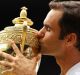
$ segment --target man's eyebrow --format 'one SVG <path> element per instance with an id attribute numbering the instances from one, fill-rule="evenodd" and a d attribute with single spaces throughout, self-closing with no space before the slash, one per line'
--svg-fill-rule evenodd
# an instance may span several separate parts
<path id="1" fill-rule="evenodd" d="M 43 25 L 46 27 L 48 27 L 52 29 L 52 27 L 50 25 L 46 24 Z"/>

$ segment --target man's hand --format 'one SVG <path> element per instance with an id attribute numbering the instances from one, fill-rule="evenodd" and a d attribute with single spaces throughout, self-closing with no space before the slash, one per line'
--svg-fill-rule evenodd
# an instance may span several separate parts
<path id="1" fill-rule="evenodd" d="M 15 57 L 9 54 L 5 53 L 1 51 L 0 52 L 0 56 L 1 56 L 8 60 L 9 61 L 2 60 L 4 61 L 0 61 L 0 64 L 6 66 L 10 66 L 11 67 L 13 72 L 17 75 L 36 75 L 35 71 L 35 67 L 37 62 L 37 57 L 32 58 L 31 60 L 26 58 L 25 56 L 24 58 L 24 56 L 20 51 L 19 49 L 13 41 L 9 40 L 9 42 L 11 45 L 13 49 L 16 54 L 16 56 Z"/>

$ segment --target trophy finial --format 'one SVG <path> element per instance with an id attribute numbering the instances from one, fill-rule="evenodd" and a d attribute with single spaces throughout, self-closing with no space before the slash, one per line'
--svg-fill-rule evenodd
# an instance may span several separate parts
<path id="1" fill-rule="evenodd" d="M 27 9 L 25 6 L 20 9 L 22 9 L 20 13 L 20 18 L 26 18 L 27 16 L 27 11 L 28 7 Z"/>
<path id="2" fill-rule="evenodd" d="M 20 9 L 22 9 L 20 13 L 20 17 L 14 18 L 12 21 L 13 24 L 20 26 L 21 25 L 22 26 L 25 21 L 25 25 L 29 26 L 33 25 L 33 21 L 32 23 L 31 18 L 30 20 L 27 16 L 27 11 L 28 7 L 27 9 L 25 6 Z"/>

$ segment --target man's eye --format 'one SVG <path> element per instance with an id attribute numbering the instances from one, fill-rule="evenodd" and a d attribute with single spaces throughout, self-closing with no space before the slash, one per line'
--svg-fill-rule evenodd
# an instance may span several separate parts
<path id="1" fill-rule="evenodd" d="M 48 31 L 52 30 L 48 27 L 46 27 L 46 30 Z"/>

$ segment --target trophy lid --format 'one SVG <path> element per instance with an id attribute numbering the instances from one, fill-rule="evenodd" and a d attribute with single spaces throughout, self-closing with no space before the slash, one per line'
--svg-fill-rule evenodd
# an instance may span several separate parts
<path id="1" fill-rule="evenodd" d="M 25 7 L 25 6 L 20 9 L 22 9 L 20 13 L 20 17 L 18 17 L 12 20 L 12 23 L 15 24 L 23 24 L 24 21 L 28 23 L 25 23 L 29 26 L 33 25 L 33 22 L 31 21 L 32 20 L 27 17 L 27 11 L 29 9 Z"/>

